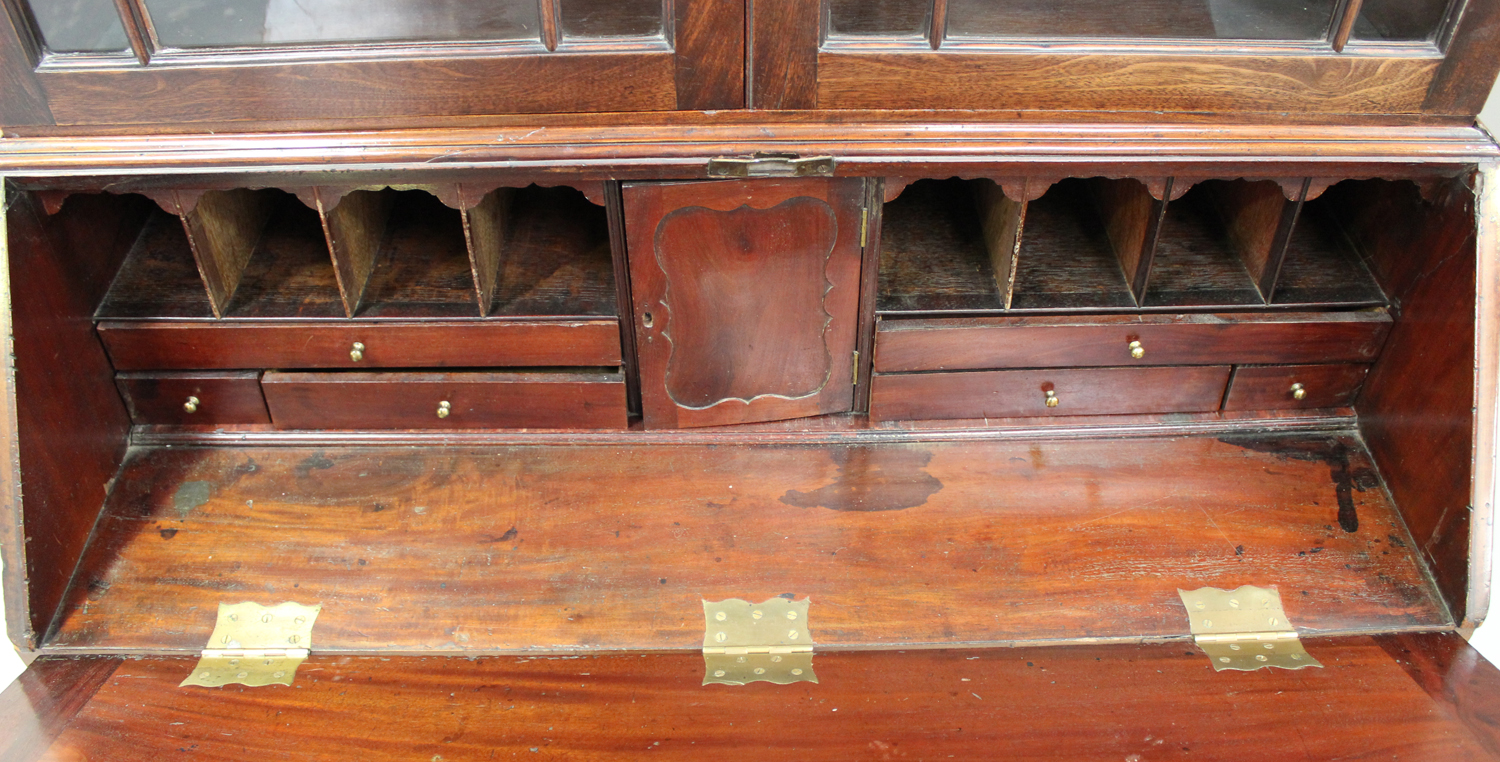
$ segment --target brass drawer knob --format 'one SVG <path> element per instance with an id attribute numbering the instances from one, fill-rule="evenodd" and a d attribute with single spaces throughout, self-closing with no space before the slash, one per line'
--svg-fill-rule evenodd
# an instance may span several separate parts
<path id="1" fill-rule="evenodd" d="M 1145 355 L 1145 350 L 1140 340 L 1131 340 L 1128 345 L 1130 356 L 1135 359 L 1142 359 Z"/>
<path id="2" fill-rule="evenodd" d="M 189 396 L 183 406 L 184 411 L 189 414 L 196 413 L 199 408 L 200 404 L 199 398 L 195 396 Z"/>
<path id="3" fill-rule="evenodd" d="M 1301 400 L 1305 399 L 1307 393 L 1303 384 L 1299 382 L 1297 383 L 1293 383 L 1290 389 L 1291 395 L 1295 400 Z"/>
<path id="4" fill-rule="evenodd" d="M 351 361 L 356 362 L 362 361 L 364 355 L 365 345 L 361 342 L 353 342 L 350 353 L 349 353 Z"/>
<path id="5" fill-rule="evenodd" d="M 441 419 L 449 417 L 451 413 L 451 405 L 449 401 L 440 401 L 437 411 L 437 417 Z"/>
<path id="6" fill-rule="evenodd" d="M 1051 408 L 1056 407 L 1061 403 L 1054 390 L 1046 390 L 1045 393 L 1044 403 L 1046 407 Z"/>

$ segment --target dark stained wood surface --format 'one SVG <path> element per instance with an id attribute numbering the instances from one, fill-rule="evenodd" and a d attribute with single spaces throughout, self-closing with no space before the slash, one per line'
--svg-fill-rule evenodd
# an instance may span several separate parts
<path id="1" fill-rule="evenodd" d="M 1279 305 L 1318 304 L 1386 304 L 1386 297 L 1365 263 L 1350 246 L 1328 206 L 1328 202 L 1320 199 L 1306 204 L 1288 240 L 1284 263 L 1273 297 L 1273 302 Z M 1373 218 L 1365 221 L 1365 225 L 1377 223 Z"/>
<path id="2" fill-rule="evenodd" d="M 263 377 L 263 389 L 272 424 L 284 429 L 384 429 L 517 428 L 625 428 L 627 421 L 624 382 L 620 373 L 594 372 L 338 373 L 305 373 L 269 371 Z"/>
<path id="3" fill-rule="evenodd" d="M 5 550 L 6 602 L 12 614 L 7 623 L 11 639 L 26 645 L 45 632 L 98 515 L 107 486 L 124 454 L 130 419 L 114 385 L 110 362 L 92 329 L 92 311 L 139 232 L 147 211 L 141 199 L 120 206 L 92 198 L 71 199 L 55 214 L 47 215 L 35 198 L 25 193 L 8 196 L 6 248 L 14 367 L 16 462 L 25 490 L 17 489 L 7 507 L 5 522 L 14 528 Z"/>
<path id="4" fill-rule="evenodd" d="M 1468 583 L 1470 507 L 1491 499 L 1473 495 L 1475 420 L 1476 393 L 1476 247 L 1472 197 L 1460 187 L 1443 188 L 1436 203 L 1425 203 L 1410 184 L 1379 182 L 1348 183 L 1329 189 L 1324 197 L 1400 312 L 1385 349 L 1371 369 L 1357 403 L 1360 424 L 1384 478 L 1450 606 L 1458 617 L 1464 616 Z"/>
<path id="5" fill-rule="evenodd" d="M 1369 367 L 1362 364 L 1339 364 L 1335 365 L 1244 366 L 1235 369 L 1223 406 L 1227 410 L 1307 409 L 1342 407 L 1352 404 Z M 1300 400 L 1296 399 L 1292 388 L 1294 384 L 1301 384 L 1306 397 Z"/>
<path id="6" fill-rule="evenodd" d="M 580 192 L 568 187 L 545 188 L 529 187 L 518 191 L 510 211 L 510 224 L 503 244 L 495 296 L 488 314 L 515 317 L 530 316 L 615 317 L 618 313 L 606 210 L 589 202 Z"/>
<path id="7" fill-rule="evenodd" d="M 1234 245 L 1231 233 L 1212 205 L 1211 188 L 1201 183 L 1179 199 L 1167 204 L 1162 222 L 1143 303 L 1150 306 L 1251 306 L 1264 304 L 1255 283 Z M 1281 199 L 1280 188 L 1273 188 L 1276 198 Z"/>
<path id="8" fill-rule="evenodd" d="M 877 310 L 881 312 L 929 312 L 936 311 L 1003 312 L 1004 304 L 969 181 L 953 180 L 921 180 L 907 187 L 897 199 L 886 204 L 882 213 L 880 248 L 880 286 Z"/>
<path id="9" fill-rule="evenodd" d="M 35 76 L 36 61 L 28 44 L 31 38 L 29 30 L 25 30 L 19 17 L 11 8 L 0 9 L 0 94 L 0 123 L 8 126 L 21 125 L 52 125 L 53 121 L 45 96 Z"/>
<path id="10" fill-rule="evenodd" d="M 1448 622 L 1362 446 L 1353 436 L 1308 433 L 893 444 L 718 446 L 712 444 L 497 447 L 171 447 L 134 449 L 120 476 L 51 646 L 60 649 L 197 650 L 206 642 L 218 600 L 322 602 L 313 648 L 330 651 L 571 651 L 575 649 L 698 649 L 702 642 L 702 599 L 813 596 L 815 641 L 825 647 L 1186 636 L 1177 587 L 1278 585 L 1292 621 L 1309 633 L 1433 628 Z"/>
<path id="11" fill-rule="evenodd" d="M 817 107 L 819 45 L 821 41 L 822 7 L 820 0 L 748 0 L 746 7 L 751 55 L 747 71 L 748 107 L 756 109 L 811 109 Z"/>
<path id="12" fill-rule="evenodd" d="M 1166 200 L 1153 198 L 1144 182 L 1129 178 L 1114 179 L 1101 177 L 1087 180 L 1089 193 L 1099 213 L 1109 240 L 1133 296 L 1135 304 L 1145 304 L 1143 297 L 1148 286 L 1166 206 Z M 1170 178 L 1164 186 L 1170 191 Z"/>
<path id="13" fill-rule="evenodd" d="M 870 414 L 876 420 L 1002 418 L 1054 416 L 1203 412 L 1219 410 L 1230 371 L 1229 366 L 973 371 L 941 373 L 879 374 L 874 378 Z M 1049 390 L 1059 403 L 1053 407 L 1045 406 Z"/>
<path id="14" fill-rule="evenodd" d="M 345 194 L 331 188 L 319 187 L 314 190 L 315 200 L 336 277 L 336 281 L 346 317 L 354 317 L 360 313 L 362 301 L 376 265 L 380 249 L 385 237 L 395 193 L 389 190 L 358 190 Z"/>
<path id="15" fill-rule="evenodd" d="M 1303 191 L 1290 200 L 1277 182 L 1269 181 L 1252 182 L 1243 180 L 1228 181 L 1209 181 L 1203 184 L 1203 192 L 1222 223 L 1229 242 L 1253 281 L 1263 301 L 1269 302 L 1281 268 L 1288 239 L 1297 221 L 1308 181 L 1303 180 Z"/>
<path id="16" fill-rule="evenodd" d="M 1102 220 L 1088 193 L 1085 179 L 1068 179 L 1055 184 L 1040 198 L 1027 204 L 1018 260 L 1012 310 L 1047 310 L 1133 308 L 1135 304 L 1121 266 L 1113 251 Z"/>
<path id="17" fill-rule="evenodd" d="M 55 659 L 43 658 L 34 662 L 0 694 L 0 758 L 10 762 L 33 762 L 44 758 L 57 737 L 111 677 L 123 659 L 111 657 L 81 657 Z"/>
<path id="18" fill-rule="evenodd" d="M 394 194 L 388 221 L 373 258 L 373 268 L 356 316 L 382 317 L 402 319 L 476 317 L 480 315 L 471 265 L 459 211 L 445 206 L 435 197 L 421 191 L 402 191 Z"/>
<path id="19" fill-rule="evenodd" d="M 674 47 L 676 67 L 675 82 L 676 109 L 684 110 L 737 109 L 745 107 L 746 45 L 746 3 L 698 0 L 694 2 L 674 2 L 671 6 L 676 14 Z"/>
<path id="20" fill-rule="evenodd" d="M 1489 94 L 1488 83 L 1493 83 L 1500 68 L 1500 7 L 1493 3 L 1474 2 L 1465 4 L 1444 60 L 1437 70 L 1423 101 L 1423 108 L 1436 113 L 1477 114 L 1483 107 Z"/>
<path id="21" fill-rule="evenodd" d="M 74 713 L 31 712 L 56 730 L 56 741 L 31 748 L 44 761 L 96 758 L 133 762 L 191 756 L 238 762 L 260 759 L 347 760 L 351 751 L 368 760 L 527 758 L 589 760 L 682 759 L 766 760 L 994 759 L 1077 762 L 1186 758 L 1223 762 L 1263 759 L 1316 762 L 1355 758 L 1464 762 L 1495 761 L 1493 708 L 1500 674 L 1451 632 L 1418 635 L 1312 639 L 1306 646 L 1325 668 L 1215 673 L 1199 649 L 1185 643 L 941 651 L 822 653 L 813 657 L 818 683 L 702 686 L 703 659 L 696 654 L 588 655 L 564 659 L 313 656 L 299 671 L 294 688 L 176 688 L 192 659 L 95 660 L 109 679 Z M 1427 686 L 1453 686 L 1463 691 L 1428 693 Z M 55 681 L 47 687 L 59 699 L 68 691 Z M 50 658 L 35 669 L 55 669 Z"/>
<path id="22" fill-rule="evenodd" d="M 905 372 L 940 370 L 1087 366 L 1207 364 L 1271 364 L 1333 362 L 1369 362 L 1379 354 L 1392 320 L 1383 309 L 1337 313 L 1227 313 L 1215 315 L 1125 315 L 1082 317 L 995 317 L 881 321 L 877 332 L 875 366 L 877 372 Z M 1138 359 L 1131 357 L 1130 341 L 1139 340 L 1146 354 Z"/>
<path id="23" fill-rule="evenodd" d="M 37 74 L 57 122 L 65 125 L 219 122 L 244 122 L 248 120 L 371 120 L 393 116 L 664 110 L 676 108 L 674 55 L 657 48 L 621 54 L 580 53 L 565 55 L 528 55 L 317 61 L 256 66 L 161 66 L 99 71 L 47 71 Z"/>
<path id="24" fill-rule="evenodd" d="M 817 55 L 817 107 L 827 109 L 893 108 L 898 109 L 1080 109 L 1152 112 L 1151 120 L 1163 111 L 1268 111 L 1331 113 L 1418 113 L 1441 60 L 1417 57 L 1217 55 L 1026 52 L 1002 54 L 960 51 L 951 42 L 940 52 L 873 52 L 823 51 Z"/>
<path id="25" fill-rule="evenodd" d="M 116 376 L 116 383 L 131 415 L 132 422 L 139 425 L 184 425 L 263 424 L 271 423 L 260 388 L 259 371 L 232 371 L 226 372 L 153 373 L 123 373 Z M 190 413 L 185 407 L 190 398 L 197 399 Z"/>
<path id="26" fill-rule="evenodd" d="M 117 370 L 201 369 L 438 367 L 611 366 L 620 364 L 618 322 L 612 319 L 544 321 L 498 320 L 463 322 L 328 322 L 220 323 L 152 321 L 103 321 L 97 330 Z M 360 361 L 353 360 L 350 353 L 355 341 L 365 345 Z"/>
<path id="27" fill-rule="evenodd" d="M 216 317 L 225 313 L 251 258 L 276 207 L 276 192 L 237 189 L 228 191 L 210 191 L 202 194 L 191 208 L 181 193 L 173 194 L 177 212 L 180 216 Z"/>
<path id="28" fill-rule="evenodd" d="M 650 429 L 745 423 L 851 411 L 861 269 L 861 212 L 865 185 L 862 179 L 800 178 L 699 183 L 627 184 L 623 190 L 641 379 L 643 420 Z"/>

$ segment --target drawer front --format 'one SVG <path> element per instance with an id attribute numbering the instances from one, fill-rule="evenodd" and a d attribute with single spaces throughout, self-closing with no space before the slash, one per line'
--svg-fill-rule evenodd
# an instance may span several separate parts
<path id="1" fill-rule="evenodd" d="M 621 430 L 627 426 L 626 392 L 622 373 L 589 373 L 295 373 L 267 372 L 262 381 L 272 423 L 279 428 L 302 429 L 608 428 Z"/>
<path id="2" fill-rule="evenodd" d="M 1234 371 L 1224 405 L 1226 411 L 1323 408 L 1347 406 L 1353 403 L 1369 367 L 1362 364 L 1334 365 L 1256 366 L 1237 367 Z"/>
<path id="3" fill-rule="evenodd" d="M 392 323 L 279 323 L 273 324 L 104 321 L 97 328 L 116 370 L 271 368 L 473 367 L 617 366 L 622 364 L 618 321 L 613 320 Z"/>
<path id="4" fill-rule="evenodd" d="M 1002 418 L 1046 416 L 1206 412 L 1218 410 L 1231 369 L 1227 366 L 1201 366 L 1197 367 L 1146 368 L 1055 369 L 876 375 L 872 388 L 871 417 L 878 420 Z M 1055 406 L 1047 406 L 1048 392 L 1057 400 Z"/>
<path id="5" fill-rule="evenodd" d="M 881 321 L 876 340 L 875 371 L 899 372 L 1001 368 L 1221 364 L 1282 364 L 1374 361 L 1392 322 L 1384 309 L 1346 313 L 1105 316 L 1094 318 L 990 318 Z"/>
<path id="6" fill-rule="evenodd" d="M 258 372 L 231 372 L 227 373 L 122 373 L 117 375 L 116 382 L 135 424 L 172 425 L 267 424 L 270 420 L 262 393 Z"/>

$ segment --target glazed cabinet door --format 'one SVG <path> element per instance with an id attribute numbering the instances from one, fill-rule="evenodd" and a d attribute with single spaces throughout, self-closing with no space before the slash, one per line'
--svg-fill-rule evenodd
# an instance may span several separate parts
<path id="1" fill-rule="evenodd" d="M 378 124 L 411 117 L 528 113 L 738 108 L 743 105 L 743 0 L 1 0 L 7 12 L 0 15 L 0 117 L 6 125 L 171 124 L 255 121 L 354 120 Z"/>
<path id="2" fill-rule="evenodd" d="M 1347 123 L 1349 114 L 1449 115 L 1466 126 L 1483 103 L 1500 61 L 1500 43 L 1488 31 L 1500 22 L 1500 1 L 1480 0 L 1147 0 L 1123 6 L 1110 0 L 750 0 L 752 29 L 751 106 L 772 109 L 958 109 L 1044 111 L 1139 112 L 1159 121 L 1163 112 L 1259 113 L 1282 123 L 1290 120 Z"/>
<path id="3" fill-rule="evenodd" d="M 863 179 L 805 179 L 627 184 L 623 190 L 644 424 L 650 428 L 692 427 L 766 421 L 850 411 L 853 405 L 856 330 L 859 312 Z"/>

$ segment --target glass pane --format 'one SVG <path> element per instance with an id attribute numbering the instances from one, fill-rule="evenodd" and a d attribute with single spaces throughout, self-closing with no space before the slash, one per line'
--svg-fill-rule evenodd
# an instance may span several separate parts
<path id="1" fill-rule="evenodd" d="M 927 32 L 932 4 L 930 0 L 832 0 L 830 8 L 830 34 L 841 36 L 921 37 Z"/>
<path id="2" fill-rule="evenodd" d="M 1327 35 L 1335 0 L 1141 0 L 1124 4 L 1108 0 L 949 0 L 949 38 L 1046 37 L 1167 38 L 1192 39 L 1318 40 Z"/>
<path id="3" fill-rule="evenodd" d="M 661 34 L 663 10 L 661 0 L 560 0 L 561 31 L 564 38 L 586 38 L 640 36 L 652 36 Z"/>
<path id="4" fill-rule="evenodd" d="M 283 44 L 329 42 L 418 40 L 423 41 L 540 39 L 536 0 L 146 0 L 146 6 L 163 45 L 174 47 Z"/>
<path id="5" fill-rule="evenodd" d="M 1351 35 L 1354 39 L 1374 41 L 1422 41 L 1435 39 L 1448 4 L 1447 0 L 1365 0 Z"/>
<path id="6" fill-rule="evenodd" d="M 31 3 L 31 11 L 43 38 L 46 49 L 55 52 L 121 52 L 129 49 L 129 43 L 114 4 L 111 0 L 42 0 Z"/>

